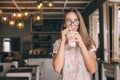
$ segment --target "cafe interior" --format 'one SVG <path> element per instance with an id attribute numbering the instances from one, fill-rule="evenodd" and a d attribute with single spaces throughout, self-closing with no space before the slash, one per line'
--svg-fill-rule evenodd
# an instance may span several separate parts
<path id="1" fill-rule="evenodd" d="M 62 25 L 61 25 L 64 18 L 63 16 L 65 12 L 72 8 L 74 8 L 78 9 L 81 13 L 84 19 L 87 30 L 89 34 L 93 39 L 95 42 L 97 50 L 96 53 L 96 72 L 91 76 L 91 80 L 120 80 L 120 0 L 0 0 L 0 80 L 54 80 L 58 80 L 60 73 L 58 73 L 54 71 L 52 61 L 53 63 L 53 43 L 54 43 L 56 39 L 60 38 L 60 33 Z"/>

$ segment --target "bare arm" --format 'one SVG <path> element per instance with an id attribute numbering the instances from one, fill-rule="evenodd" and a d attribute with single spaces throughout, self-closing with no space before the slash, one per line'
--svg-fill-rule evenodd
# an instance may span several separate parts
<path id="1" fill-rule="evenodd" d="M 78 45 L 81 49 L 83 57 L 86 67 L 91 74 L 95 73 L 96 69 L 96 59 L 95 52 L 93 51 L 88 51 L 88 50 L 82 40 L 80 35 L 79 34 L 78 32 L 76 35 L 77 40 L 76 41 Z M 94 45 L 93 44 L 93 46 L 94 46 Z"/>
<path id="2" fill-rule="evenodd" d="M 54 69 L 56 72 L 60 72 L 62 70 L 64 62 L 64 42 L 62 40 L 59 48 L 58 51 L 57 55 L 56 53 L 53 60 L 53 65 Z"/>
<path id="3" fill-rule="evenodd" d="M 95 52 L 89 52 L 84 44 L 80 46 L 82 51 L 83 59 L 84 57 L 85 64 L 88 70 L 91 74 L 95 73 L 96 69 L 96 61 Z"/>
<path id="4" fill-rule="evenodd" d="M 66 34 L 68 30 L 69 29 L 66 29 L 62 31 L 61 32 L 62 37 L 61 35 L 61 41 L 57 52 L 54 57 L 53 61 L 53 65 L 54 69 L 56 72 L 60 72 L 62 70 L 64 63 L 64 50 L 66 39 Z"/>

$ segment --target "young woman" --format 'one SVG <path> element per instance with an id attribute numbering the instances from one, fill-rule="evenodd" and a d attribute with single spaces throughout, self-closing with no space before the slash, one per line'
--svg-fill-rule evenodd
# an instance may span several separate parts
<path id="1" fill-rule="evenodd" d="M 91 74 L 95 73 L 96 69 L 96 56 L 95 54 L 96 50 L 94 42 L 90 36 L 89 36 L 85 25 L 82 17 L 79 11 L 75 9 L 73 9 L 71 10 L 65 14 L 64 26 L 65 30 L 64 28 L 61 32 L 61 38 L 55 41 L 55 43 L 53 45 L 53 53 L 55 53 L 53 61 L 53 65 L 54 69 L 56 72 L 61 72 L 62 70 L 63 80 L 91 80 Z M 74 31 L 74 40 L 76 44 L 76 46 L 74 47 L 70 47 L 68 44 L 68 37 L 67 35 L 69 31 Z"/>

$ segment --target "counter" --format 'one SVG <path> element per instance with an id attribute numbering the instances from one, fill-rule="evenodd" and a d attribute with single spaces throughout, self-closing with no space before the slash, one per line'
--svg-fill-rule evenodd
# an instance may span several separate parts
<path id="1" fill-rule="evenodd" d="M 6 72 L 6 77 L 28 77 L 29 79 L 30 80 L 32 79 L 32 69 L 16 69 L 14 70 L 10 70 Z"/>

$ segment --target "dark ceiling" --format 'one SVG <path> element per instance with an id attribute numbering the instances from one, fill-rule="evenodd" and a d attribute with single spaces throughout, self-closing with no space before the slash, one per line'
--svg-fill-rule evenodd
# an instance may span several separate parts
<path id="1" fill-rule="evenodd" d="M 54 2 L 54 6 L 53 8 L 45 7 L 43 9 L 43 17 L 50 18 L 61 18 L 61 16 L 64 12 L 65 11 L 69 9 L 70 8 L 76 8 L 80 11 L 82 12 L 89 4 L 92 0 L 52 0 Z M 37 0 L 0 0 L 0 9 L 2 9 L 4 13 L 5 14 L 9 14 L 13 12 L 21 12 L 28 11 L 32 14 L 36 13 L 38 11 L 37 6 Z M 42 0 L 45 4 L 46 3 L 51 0 Z"/>

